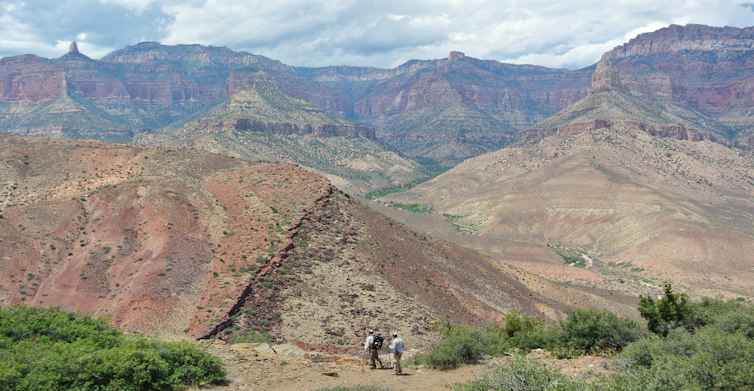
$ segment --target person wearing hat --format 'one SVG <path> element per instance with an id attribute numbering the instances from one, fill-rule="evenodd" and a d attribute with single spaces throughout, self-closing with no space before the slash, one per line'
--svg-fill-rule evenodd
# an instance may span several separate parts
<path id="1" fill-rule="evenodd" d="M 394 332 L 392 335 L 394 339 L 389 347 L 390 350 L 393 351 L 393 359 L 394 363 L 393 372 L 396 376 L 402 374 L 402 370 L 400 362 L 402 354 L 404 350 L 404 343 L 402 339 L 398 337 L 397 333 Z"/>
<path id="2" fill-rule="evenodd" d="M 376 369 L 376 362 L 379 362 L 381 368 L 383 368 L 383 364 L 379 357 L 379 347 L 375 347 L 375 337 L 379 338 L 381 344 L 382 338 L 374 334 L 374 332 L 371 328 L 369 331 L 369 335 L 366 340 L 364 350 L 365 353 L 368 349 L 370 351 L 370 355 L 371 369 Z"/>

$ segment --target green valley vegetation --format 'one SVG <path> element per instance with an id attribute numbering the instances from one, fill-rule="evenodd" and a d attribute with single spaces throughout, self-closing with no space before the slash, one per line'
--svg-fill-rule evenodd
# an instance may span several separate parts
<path id="1" fill-rule="evenodd" d="M 203 351 L 190 342 L 171 343 L 153 340 L 143 336 L 125 337 L 122 331 L 108 324 L 107 319 L 101 318 L 95 319 L 79 313 L 66 312 L 58 308 L 43 308 L 18 306 L 0 309 L 0 390 L 181 390 L 190 385 L 220 382 L 226 380 L 226 372 L 220 359 Z"/>
<path id="2" fill-rule="evenodd" d="M 436 322 L 443 326 L 434 328 L 442 334 L 442 340 L 427 352 L 416 357 L 415 363 L 440 368 L 451 368 L 463 363 L 476 363 L 486 355 L 501 355 L 505 352 L 513 352 L 515 357 L 489 366 L 486 372 L 475 380 L 453 386 L 456 391 L 498 390 L 722 390 L 754 390 L 754 306 L 739 300 L 704 299 L 700 302 L 691 302 L 685 295 L 674 293 L 670 284 L 666 284 L 665 297 L 652 304 L 644 297 L 638 308 L 647 320 L 650 332 L 631 319 L 593 308 L 566 310 L 568 318 L 555 324 L 547 325 L 538 318 L 515 312 L 508 315 L 503 326 L 490 326 L 479 328 L 468 326 L 450 326 L 446 319 Z M 548 349 L 556 358 L 573 358 L 581 354 L 612 356 L 612 375 L 601 375 L 589 382 L 566 376 L 558 369 L 522 355 L 535 348 Z"/>

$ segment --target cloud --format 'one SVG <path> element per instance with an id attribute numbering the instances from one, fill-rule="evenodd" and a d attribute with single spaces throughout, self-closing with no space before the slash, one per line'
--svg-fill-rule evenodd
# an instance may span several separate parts
<path id="1" fill-rule="evenodd" d="M 32 53 L 49 58 L 55 58 L 65 54 L 71 41 L 77 41 L 81 52 L 93 58 L 98 58 L 112 51 L 137 42 L 142 38 L 152 39 L 159 38 L 159 27 L 153 22 L 160 15 L 148 9 L 138 15 L 119 5 L 103 3 L 97 0 L 63 0 L 52 2 L 44 0 L 26 0 L 0 3 L 0 56 L 6 56 Z"/>
<path id="2" fill-rule="evenodd" d="M 198 43 L 248 51 L 298 66 L 347 65 L 393 67 L 412 59 L 430 59 L 445 58 L 451 50 L 461 51 L 472 57 L 573 69 L 592 65 L 606 51 L 627 41 L 637 34 L 673 24 L 697 23 L 718 26 L 749 26 L 752 22 L 752 3 L 739 0 L 621 0 L 606 3 L 602 0 L 574 0 L 567 2 L 548 0 L 361 0 L 80 0 L 65 0 L 54 2 L 43 0 L 0 0 L 0 55 L 5 56 L 32 52 L 45 57 L 58 57 L 68 41 L 78 40 L 81 52 L 97 59 L 108 52 L 142 40 L 158 41 L 168 44 Z"/>
<path id="3" fill-rule="evenodd" d="M 142 14 L 151 4 L 153 0 L 99 0 L 104 4 L 114 4 L 133 11 L 137 15 Z"/>

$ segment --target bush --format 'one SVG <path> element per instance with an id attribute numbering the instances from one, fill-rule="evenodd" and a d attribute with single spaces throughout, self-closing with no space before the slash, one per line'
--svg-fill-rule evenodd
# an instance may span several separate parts
<path id="1" fill-rule="evenodd" d="M 225 371 L 220 360 L 187 342 L 169 343 L 139 338 L 124 338 L 121 331 L 108 325 L 106 319 L 95 319 L 76 313 L 69 313 L 56 308 L 49 309 L 16 306 L 0 311 L 0 390 L 150 390 L 181 390 L 188 385 L 225 380 Z"/>
<path id="2" fill-rule="evenodd" d="M 504 330 L 508 338 L 512 338 L 517 334 L 524 333 L 528 333 L 543 326 L 545 322 L 540 318 L 526 315 L 526 314 L 514 310 L 504 318 Z"/>
<path id="3" fill-rule="evenodd" d="M 267 333 L 259 333 L 252 331 L 246 331 L 241 335 L 230 340 L 230 344 L 245 343 L 269 343 L 272 341 L 272 337 Z"/>
<path id="4" fill-rule="evenodd" d="M 637 322 L 625 317 L 619 317 L 611 312 L 594 308 L 580 309 L 566 308 L 567 319 L 561 325 L 563 332 L 561 340 L 556 342 L 561 345 L 569 345 L 583 350 L 606 349 L 620 351 L 629 343 L 641 338 L 643 334 Z"/>
<path id="5" fill-rule="evenodd" d="M 480 359 L 485 352 L 485 348 L 488 348 L 488 339 L 484 331 L 470 326 L 455 326 L 443 332 L 441 341 L 425 353 L 417 356 L 416 362 L 435 368 L 452 368 L 464 363 L 476 363 Z"/>
<path id="6" fill-rule="evenodd" d="M 651 340 L 647 339 L 631 345 L 616 359 L 625 369 L 625 373 L 611 380 L 611 387 L 616 389 L 639 390 L 689 389 L 700 390 L 741 390 L 754 388 L 754 341 L 739 333 L 727 333 L 709 325 L 699 329 L 693 334 L 682 331 L 669 332 L 667 338 Z"/>
<path id="7" fill-rule="evenodd" d="M 511 360 L 495 365 L 476 380 L 461 384 L 454 384 L 453 390 L 458 391 L 517 390 L 526 391 L 547 390 L 586 390 L 588 386 L 582 385 L 564 377 L 558 369 L 552 369 L 537 360 L 529 360 L 520 356 Z"/>

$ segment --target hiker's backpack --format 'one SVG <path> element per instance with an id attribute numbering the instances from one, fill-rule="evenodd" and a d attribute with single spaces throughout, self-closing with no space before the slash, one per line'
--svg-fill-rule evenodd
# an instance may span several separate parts
<path id="1" fill-rule="evenodd" d="M 384 338 L 377 334 L 376 333 L 373 337 L 373 341 L 371 345 L 371 348 L 374 349 L 381 349 L 383 345 Z"/>

